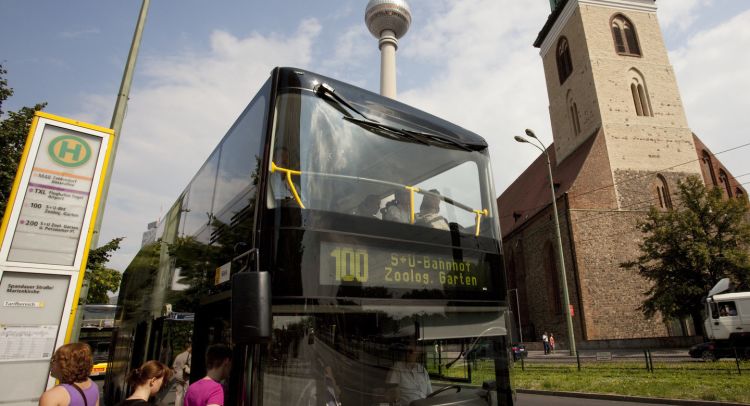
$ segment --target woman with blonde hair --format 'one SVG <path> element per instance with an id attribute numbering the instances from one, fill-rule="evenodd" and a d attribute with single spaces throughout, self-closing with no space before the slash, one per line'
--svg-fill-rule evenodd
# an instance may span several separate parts
<path id="1" fill-rule="evenodd" d="M 39 406 L 99 406 L 99 394 L 98 387 L 89 378 L 93 365 L 91 349 L 87 343 L 72 343 L 64 345 L 55 351 L 51 359 L 50 374 L 61 382 L 60 384 L 44 392 L 39 401 Z"/>
<path id="2" fill-rule="evenodd" d="M 166 382 L 170 380 L 173 371 L 166 365 L 157 361 L 152 360 L 146 362 L 140 367 L 131 371 L 128 377 L 128 383 L 133 390 L 133 394 L 129 397 L 118 404 L 118 406 L 128 406 L 147 405 L 149 398 L 153 396 L 159 392 Z"/>

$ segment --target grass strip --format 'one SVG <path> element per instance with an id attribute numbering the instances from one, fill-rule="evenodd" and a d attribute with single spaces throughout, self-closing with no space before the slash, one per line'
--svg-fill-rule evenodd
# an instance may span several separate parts
<path id="1" fill-rule="evenodd" d="M 750 362 L 746 361 L 739 364 L 743 374 L 738 373 L 735 361 L 705 362 L 678 361 L 672 362 L 654 362 L 654 372 L 648 372 L 644 360 L 635 359 L 631 361 L 596 362 L 588 361 L 582 363 L 582 370 L 578 371 L 575 362 L 542 362 L 526 361 L 524 371 L 518 361 L 510 368 L 513 388 L 555 391 L 612 394 L 646 397 L 714 401 L 721 401 L 750 404 Z M 451 369 L 439 368 L 437 364 L 428 362 L 429 373 L 448 379 L 459 380 L 466 384 L 480 386 L 485 381 L 494 381 L 494 362 L 489 360 L 479 360 L 467 362 L 458 362 Z"/>

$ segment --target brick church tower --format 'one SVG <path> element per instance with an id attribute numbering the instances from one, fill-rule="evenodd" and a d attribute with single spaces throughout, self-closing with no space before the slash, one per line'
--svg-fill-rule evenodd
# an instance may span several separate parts
<path id="1" fill-rule="evenodd" d="M 621 268 L 619 264 L 637 258 L 641 234 L 635 227 L 651 206 L 667 210 L 676 204 L 677 182 L 691 175 L 701 176 L 706 183 L 722 187 L 730 197 L 745 192 L 690 130 L 673 69 L 670 63 L 657 18 L 655 0 L 550 0 L 552 12 L 533 45 L 540 49 L 545 72 L 554 142 L 548 150 L 553 160 L 553 172 L 564 245 L 570 300 L 575 312 L 574 322 L 576 337 L 585 347 L 650 344 L 665 337 L 692 335 L 689 326 L 678 320 L 645 319 L 639 309 L 649 284 L 634 271 Z M 543 331 L 554 331 L 559 342 L 565 340 L 565 326 L 561 306 L 557 258 L 554 252 L 554 232 L 551 222 L 551 206 L 545 161 L 541 156 L 498 198 L 510 286 L 518 295 L 522 330 L 527 341 L 537 340 Z M 719 171 L 725 175 L 717 181 L 715 173 Z"/>

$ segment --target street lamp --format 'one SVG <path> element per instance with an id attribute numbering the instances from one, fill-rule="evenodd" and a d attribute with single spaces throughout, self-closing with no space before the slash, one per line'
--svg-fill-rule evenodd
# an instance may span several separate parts
<path id="1" fill-rule="evenodd" d="M 519 136 L 514 137 L 515 141 L 522 143 L 527 143 L 535 147 L 544 153 L 546 159 L 552 196 L 552 203 L 558 249 L 558 258 L 560 265 L 560 275 L 562 284 L 563 311 L 566 318 L 568 333 L 568 338 L 570 349 L 570 356 L 576 356 L 576 350 L 572 319 L 570 309 L 570 305 L 567 282 L 560 228 L 556 203 L 556 197 L 549 155 L 547 149 L 531 129 L 526 129 L 525 132 L 527 136 L 536 141 L 535 143 L 526 138 Z"/>
<path id="2" fill-rule="evenodd" d="M 518 323 L 519 343 L 523 343 L 523 339 L 521 323 L 520 307 L 519 302 L 519 295 L 517 287 L 512 289 L 509 289 L 508 292 L 515 291 L 516 301 L 516 308 Z"/>

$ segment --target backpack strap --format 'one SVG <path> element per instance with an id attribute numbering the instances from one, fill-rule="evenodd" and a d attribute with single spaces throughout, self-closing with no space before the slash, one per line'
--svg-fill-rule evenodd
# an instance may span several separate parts
<path id="1" fill-rule="evenodd" d="M 86 397 L 82 389 L 79 387 L 74 383 L 69 385 L 71 386 L 77 390 L 83 399 L 84 405 L 84 406 L 88 406 L 87 398 Z"/>

